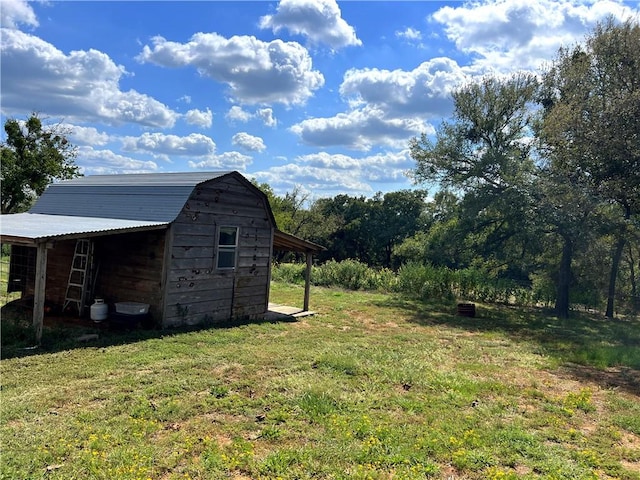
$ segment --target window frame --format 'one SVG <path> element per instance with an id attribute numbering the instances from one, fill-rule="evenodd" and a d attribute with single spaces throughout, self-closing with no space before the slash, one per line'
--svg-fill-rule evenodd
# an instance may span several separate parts
<path id="1" fill-rule="evenodd" d="M 221 225 L 217 228 L 216 237 L 216 249 L 215 264 L 216 270 L 223 271 L 231 271 L 235 270 L 237 266 L 239 245 L 240 227 L 232 225 Z M 222 235 L 226 230 L 227 232 L 231 229 L 233 229 L 235 234 L 235 243 L 233 244 L 221 243 Z M 232 252 L 233 258 L 233 265 L 229 266 L 221 266 L 221 257 L 228 259 L 227 255 L 220 255 L 223 254 L 227 254 Z"/>

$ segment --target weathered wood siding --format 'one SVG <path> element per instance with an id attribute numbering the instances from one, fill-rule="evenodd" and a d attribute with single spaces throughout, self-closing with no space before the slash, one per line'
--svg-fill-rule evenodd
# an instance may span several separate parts
<path id="1" fill-rule="evenodd" d="M 64 303 L 71 264 L 76 242 L 75 240 L 57 241 L 47 254 L 47 268 L 46 283 L 45 287 L 46 291 L 46 300 L 61 307 Z"/>
<path id="2" fill-rule="evenodd" d="M 166 232 L 162 230 L 147 231 L 99 237 L 95 239 L 95 258 L 99 263 L 98 275 L 95 290 L 95 296 L 103 298 L 113 308 L 113 303 L 130 301 L 150 304 L 149 313 L 157 324 L 161 325 L 162 315 L 162 267 Z"/>
<path id="3" fill-rule="evenodd" d="M 232 176 L 227 176 L 206 183 L 195 189 L 181 213 L 172 225 L 170 251 L 168 263 L 163 327 L 218 322 L 236 318 L 255 318 L 268 310 L 269 272 L 272 249 L 273 225 L 264 200 L 252 187 Z M 239 226 L 237 265 L 234 270 L 217 270 L 215 254 L 217 229 L 221 226 Z"/>
<path id="4" fill-rule="evenodd" d="M 162 303 L 162 266 L 165 237 L 165 230 L 93 237 L 94 247 L 94 261 L 99 269 L 93 296 L 104 298 L 112 310 L 114 302 L 132 301 L 150 304 L 150 313 L 156 323 L 161 325 Z M 47 254 L 46 300 L 60 307 L 64 305 L 70 269 L 75 249 L 76 240 L 57 241 Z M 88 308 L 84 314 L 90 314 Z M 29 293 L 33 294 L 32 287 Z"/>

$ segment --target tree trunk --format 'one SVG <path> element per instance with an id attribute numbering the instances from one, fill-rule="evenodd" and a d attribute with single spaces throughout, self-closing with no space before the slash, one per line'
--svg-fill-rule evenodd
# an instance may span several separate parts
<path id="1" fill-rule="evenodd" d="M 555 311 L 560 318 L 568 318 L 569 314 L 569 294 L 571 275 L 571 268 L 573 249 L 573 244 L 570 238 L 566 237 L 563 237 L 563 246 L 558 278 Z"/>
<path id="2" fill-rule="evenodd" d="M 620 236 L 617 240 L 612 259 L 611 269 L 609 282 L 607 306 L 605 316 L 608 318 L 614 318 L 614 306 L 617 275 L 618 277 L 619 266 L 625 243 L 625 239 L 624 232 L 621 232 Z M 625 220 L 629 220 L 631 213 L 631 209 L 627 204 L 625 207 Z"/>
<path id="3" fill-rule="evenodd" d="M 629 267 L 630 271 L 631 293 L 631 303 L 634 314 L 640 312 L 640 297 L 638 294 L 635 273 L 635 269 L 633 251 L 633 247 L 631 243 L 628 244 L 629 250 Z M 640 262 L 639 267 L 640 269 Z"/>
<path id="4" fill-rule="evenodd" d="M 608 318 L 614 318 L 614 306 L 616 286 L 616 281 L 619 269 L 619 265 L 622 255 L 625 243 L 625 239 L 622 237 L 617 240 L 613 255 L 609 283 L 607 304 L 605 316 Z"/>

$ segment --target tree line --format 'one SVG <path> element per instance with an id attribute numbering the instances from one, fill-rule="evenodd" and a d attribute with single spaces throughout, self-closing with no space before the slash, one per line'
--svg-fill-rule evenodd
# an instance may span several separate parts
<path id="1" fill-rule="evenodd" d="M 369 198 L 344 195 L 314 201 L 307 207 L 299 190 L 278 198 L 265 186 L 281 228 L 328 247 L 319 260 L 355 259 L 371 266 L 397 269 L 400 265 L 413 262 L 456 269 L 479 268 L 498 278 L 515 280 L 529 286 L 546 287 L 554 293 L 556 314 L 567 318 L 572 303 L 604 308 L 606 317 L 613 317 L 616 307 L 637 313 L 640 309 L 640 298 L 637 285 L 640 268 L 640 25 L 630 20 L 618 25 L 610 19 L 596 27 L 581 45 L 562 49 L 543 74 L 518 73 L 508 76 L 488 76 L 458 87 L 453 94 L 454 114 L 440 125 L 433 140 L 425 134 L 411 140 L 409 148 L 416 167 L 409 173 L 418 187 L 436 186 L 436 193 L 428 199 L 426 190 L 403 190 Z"/>

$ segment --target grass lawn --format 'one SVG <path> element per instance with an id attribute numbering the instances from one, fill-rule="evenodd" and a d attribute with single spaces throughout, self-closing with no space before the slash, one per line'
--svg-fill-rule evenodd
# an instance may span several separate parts
<path id="1" fill-rule="evenodd" d="M 92 343 L 76 343 L 71 333 L 44 331 L 42 350 L 23 350 L 3 339 L 0 402 L 1 479 L 420 479 L 504 479 L 515 478 L 580 479 L 616 478 L 640 480 L 640 324 L 637 320 L 611 321 L 584 315 L 562 322 L 539 311 L 480 305 L 475 319 L 454 316 L 455 306 L 417 304 L 390 295 L 315 288 L 310 299 L 317 315 L 296 321 L 266 322 L 194 331 L 141 331 L 130 334 L 103 333 Z M 302 287 L 275 283 L 272 287 L 272 301 L 295 306 L 302 301 Z"/>

